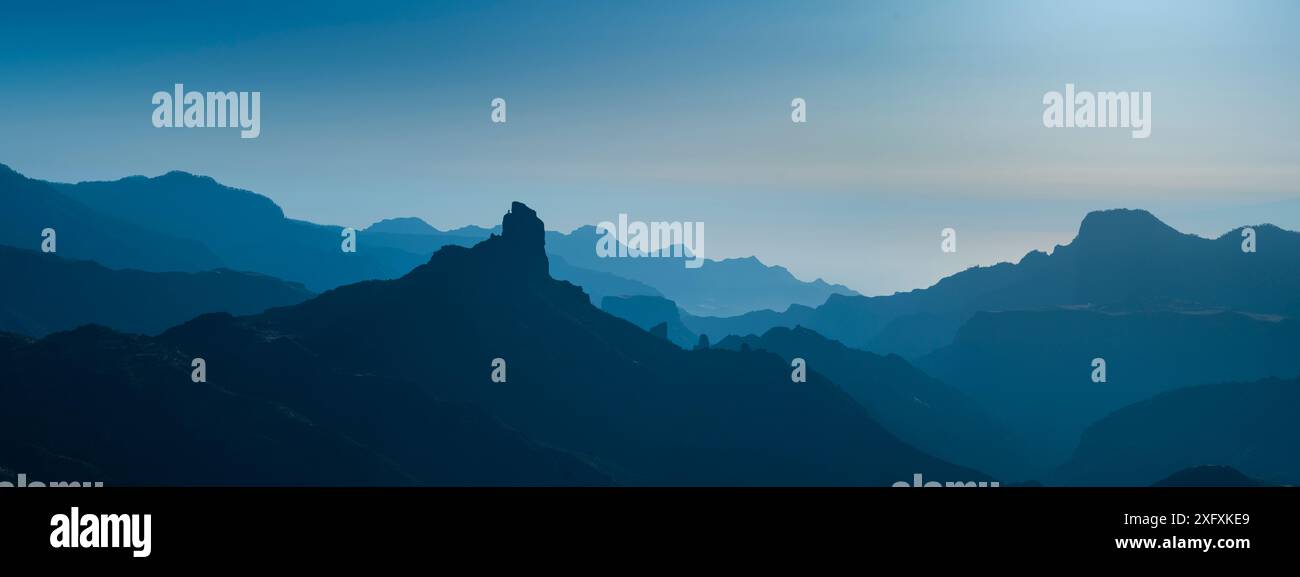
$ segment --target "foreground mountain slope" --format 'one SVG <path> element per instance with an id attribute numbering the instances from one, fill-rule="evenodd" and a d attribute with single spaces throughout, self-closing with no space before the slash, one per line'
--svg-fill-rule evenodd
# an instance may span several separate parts
<path id="1" fill-rule="evenodd" d="M 1246 476 L 1232 467 L 1219 465 L 1199 465 L 1178 471 L 1151 485 L 1155 487 L 1253 487 L 1266 486 L 1266 484 Z"/>
<path id="2" fill-rule="evenodd" d="M 716 350 L 687 351 L 593 307 L 579 287 L 549 278 L 542 223 L 528 207 L 515 203 L 504 219 L 502 232 L 470 249 L 449 245 L 400 280 L 366 282 L 335 289 L 303 304 L 269 311 L 248 319 L 264 330 L 287 336 L 346 373 L 385 374 L 422 383 L 440 397 L 477 404 L 510 425 L 544 442 L 591 457 L 620 482 L 632 484 L 820 485 L 887 485 L 918 472 L 938 478 L 978 480 L 987 476 L 930 457 L 891 436 L 840 388 L 816 375 L 806 383 L 791 383 L 787 362 L 771 353 Z M 493 359 L 505 360 L 507 382 L 492 381 Z"/>
<path id="3" fill-rule="evenodd" d="M 609 479 L 578 459 L 536 445 L 470 408 L 437 402 L 409 382 L 367 375 L 347 375 L 325 368 L 323 361 L 282 336 L 261 332 L 225 314 L 198 318 L 157 338 L 125 335 L 93 325 L 35 340 L 0 333 L 0 423 L 0 469 L 25 473 L 32 479 L 94 481 L 112 485 L 388 485 L 605 484 Z M 191 383 L 191 358 L 202 357 L 209 362 L 207 383 Z"/>
<path id="4" fill-rule="evenodd" d="M 1122 408 L 1088 427 L 1072 458 L 1058 473 L 1058 482 L 1087 485 L 1142 485 L 1154 483 L 1179 470 L 1203 464 L 1230 466 L 1248 477 L 1270 483 L 1300 484 L 1300 454 L 1295 450 L 1300 441 L 1300 381 L 1293 378 L 1186 387 Z"/>
<path id="5" fill-rule="evenodd" d="M 1300 375 L 1300 322 L 1221 311 L 1159 311 L 1132 313 L 1082 309 L 1070 310 L 978 313 L 962 329 L 952 344 L 916 361 L 923 370 L 974 397 L 1001 421 L 1035 442 L 1042 463 L 1063 463 L 1087 425 L 1124 406 L 1176 388 L 1202 383 L 1260 379 L 1273 375 Z M 1106 382 L 1093 382 L 1093 359 L 1105 359 Z"/>
<path id="6" fill-rule="evenodd" d="M 272 307 L 298 303 L 312 296 L 303 286 L 264 276 L 221 269 L 194 273 L 112 270 L 92 262 L 69 260 L 51 254 L 0 246 L 0 272 L 4 272 L 4 281 L 0 283 L 0 330 L 38 337 L 88 324 L 104 325 L 123 332 L 153 334 L 206 312 L 255 313 Z"/>
<path id="7" fill-rule="evenodd" d="M 1023 475 L 1025 464 L 1009 432 L 997 425 L 973 399 L 940 381 L 932 378 L 895 355 L 883 356 L 847 347 L 802 326 L 793 329 L 773 328 L 761 336 L 729 337 L 716 344 L 717 348 L 738 350 L 743 347 L 774 352 L 786 360 L 803 358 L 809 370 L 825 375 L 865 407 L 882 425 L 905 441 L 927 452 L 948 460 L 963 462 L 1003 477 Z"/>

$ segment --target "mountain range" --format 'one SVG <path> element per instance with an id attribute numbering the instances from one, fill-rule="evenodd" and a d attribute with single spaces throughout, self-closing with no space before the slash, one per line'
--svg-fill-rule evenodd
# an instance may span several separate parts
<path id="1" fill-rule="evenodd" d="M 1300 234 L 1265 225 L 1234 229 L 1213 240 L 1179 233 L 1143 210 L 1089 212 L 1073 242 L 1008 263 L 965 270 L 923 290 L 868 298 L 819 280 L 808 284 L 754 259 L 726 259 L 688 270 L 679 259 L 599 258 L 590 226 L 565 234 L 547 230 L 532 210 L 516 202 L 499 226 L 439 230 L 416 218 L 388 219 L 357 231 L 357 253 L 339 250 L 344 229 L 288 219 L 270 199 L 185 173 L 76 184 L 37 181 L 0 167 L 0 340 L 0 418 L 22 425 L 0 434 L 0 478 L 19 470 L 48 478 L 87 477 L 123 484 L 888 485 L 921 472 L 928 478 L 1030 480 L 1069 485 L 1294 484 L 1300 337 Z M 791 382 L 791 361 L 806 360 L 808 382 Z M 193 358 L 207 362 L 208 381 L 190 381 Z M 46 227 L 57 232 L 57 253 L 41 252 Z"/>
<path id="2" fill-rule="evenodd" d="M 132 268 L 151 271 L 182 271 L 193 272 L 222 267 L 221 259 L 201 243 L 184 237 L 173 236 L 100 213 L 58 190 L 49 183 L 28 178 L 0 163 L 0 244 L 31 250 L 40 250 L 46 228 L 54 232 L 55 247 L 60 255 L 70 258 L 92 260 L 110 268 Z"/>
<path id="3" fill-rule="evenodd" d="M 832 295 L 818 307 L 792 306 L 783 312 L 757 311 L 727 318 L 686 316 L 682 320 L 692 330 L 716 340 L 729 334 L 758 334 L 771 327 L 802 325 L 853 347 L 917 358 L 951 343 L 961 325 L 981 311 L 1037 310 L 1080 306 L 1103 307 L 1113 310 L 1189 309 L 1227 309 L 1260 314 L 1294 317 L 1300 310 L 1300 234 L 1270 225 L 1255 225 L 1256 252 L 1242 251 L 1242 226 L 1213 239 L 1180 233 L 1145 211 L 1120 209 L 1088 213 L 1073 241 L 1050 252 L 1031 251 L 1018 262 L 971 268 L 946 278 L 928 288 L 878 297 Z"/>
<path id="4" fill-rule="evenodd" d="M 0 243 L 27 249 L 39 248 L 42 228 L 61 230 L 60 255 L 92 260 L 111 268 L 132 268 L 151 271 L 197 271 L 224 268 L 258 273 L 301 284 L 315 293 L 362 280 L 399 278 L 445 245 L 471 246 L 499 230 L 471 225 L 444 232 L 413 216 L 387 219 L 358 230 L 356 253 L 340 250 L 344 228 L 287 218 L 280 207 L 264 195 L 220 184 L 212 178 L 175 171 L 156 177 L 133 176 L 112 181 L 53 183 L 27 178 L 0 164 L 0 200 L 10 209 L 0 219 Z M 583 284 L 597 305 L 604 296 L 665 295 L 695 313 L 733 315 L 757 309 L 821 303 L 831 294 L 856 294 L 848 288 L 819 280 L 804 283 L 782 267 L 763 265 L 756 258 L 712 260 L 699 269 L 685 269 L 680 259 L 598 258 L 595 250 L 597 238 L 594 227 L 584 226 L 570 233 L 548 232 L 548 250 L 555 258 L 552 275 Z"/>
<path id="5" fill-rule="evenodd" d="M 549 277 L 543 225 L 532 210 L 516 202 L 503 220 L 502 232 L 471 247 L 446 246 L 400 279 L 366 281 L 332 289 L 301 303 L 250 316 L 206 315 L 152 337 L 131 336 L 91 326 L 33 341 L 12 334 L 5 338 L 2 384 L 7 426 L 0 467 L 28 467 L 50 476 L 95 471 L 126 483 L 243 483 L 262 484 L 477 483 L 484 479 L 523 484 L 766 485 L 888 485 L 922 471 L 929 479 L 987 480 L 987 475 L 927 455 L 892 436 L 840 387 L 814 374 L 806 383 L 792 383 L 783 358 L 761 351 L 685 350 L 594 307 L 581 288 Z M 204 358 L 209 382 L 190 383 L 190 358 Z M 501 359 L 504 383 L 491 379 Z"/>
<path id="6" fill-rule="evenodd" d="M 693 269 L 683 266 L 690 253 L 683 248 L 679 258 L 602 258 L 594 250 L 601 236 L 595 226 L 583 226 L 567 234 L 548 232 L 547 245 L 549 253 L 560 256 L 573 266 L 607 273 L 655 287 L 657 291 L 691 314 L 718 316 L 736 315 L 750 311 L 799 305 L 813 305 L 822 303 L 832 295 L 857 295 L 850 288 L 816 279 L 810 282 L 801 281 L 783 267 L 766 265 L 754 257 L 713 260 L 706 259 L 701 267 Z"/>

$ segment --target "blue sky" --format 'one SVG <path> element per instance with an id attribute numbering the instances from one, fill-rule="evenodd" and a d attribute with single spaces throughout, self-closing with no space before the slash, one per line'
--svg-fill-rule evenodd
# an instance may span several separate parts
<path id="1" fill-rule="evenodd" d="M 1300 65 L 1299 4 L 1292 2 L 928 2 L 396 2 L 269 3 L 240 1 L 216 3 L 7 3 L 0 33 L 0 161 L 38 179 L 73 181 L 187 170 L 272 197 L 293 217 L 358 227 L 391 216 L 419 216 L 442 228 L 496 222 L 511 200 L 527 201 L 554 229 L 565 230 L 630 213 L 634 219 L 705 221 L 709 258 L 756 255 L 808 279 L 822 277 L 873 294 L 920 287 L 967 266 L 1017 259 L 1026 251 L 1069 241 L 1087 210 L 1117 207 L 1148 208 L 1178 228 L 1206 235 L 1265 221 L 1300 230 Z M 165 130 L 152 127 L 150 96 L 179 82 L 194 90 L 262 91 L 262 136 L 242 141 L 233 130 Z M 1041 125 L 1042 95 L 1069 82 L 1084 90 L 1152 91 L 1153 135 L 1136 141 L 1122 129 L 1046 129 Z M 808 101 L 808 124 L 791 124 L 789 102 L 796 96 Z M 958 229 L 958 254 L 939 252 L 939 230 Z M 489 101 L 507 98 L 509 123 L 491 124 Z"/>

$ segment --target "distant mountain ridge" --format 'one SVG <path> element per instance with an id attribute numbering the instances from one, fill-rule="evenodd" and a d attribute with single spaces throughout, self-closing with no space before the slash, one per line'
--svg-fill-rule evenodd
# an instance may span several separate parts
<path id="1" fill-rule="evenodd" d="M 854 291 L 842 285 L 831 284 L 819 279 L 808 282 L 795 278 L 785 267 L 765 265 L 755 257 L 707 260 L 699 268 L 689 269 L 684 266 L 685 257 L 667 258 L 600 257 L 595 250 L 600 236 L 594 226 L 583 226 L 567 234 L 548 232 L 547 252 L 561 256 L 574 266 L 613 274 L 651 286 L 691 314 L 727 316 L 757 310 L 823 303 L 830 295 L 857 295 Z"/>
<path id="2" fill-rule="evenodd" d="M 252 192 L 222 185 L 211 178 L 174 171 L 158 177 L 135 176 L 112 181 L 51 185 L 58 190 L 100 213 L 137 226 L 200 243 L 218 255 L 224 266 L 238 270 L 251 271 L 302 284 L 314 291 L 326 290 L 342 284 L 376 278 L 396 278 L 425 260 L 420 254 L 379 244 L 367 245 L 364 238 L 360 239 L 355 253 L 344 253 L 341 247 L 343 227 L 322 225 L 286 218 L 279 206 L 266 197 Z"/>
<path id="3" fill-rule="evenodd" d="M 28 180 L 5 167 L 0 175 L 0 194 L 12 196 L 15 188 L 40 190 L 41 194 L 24 194 L 7 203 L 21 208 L 6 231 L 20 231 L 37 223 L 67 223 L 69 257 L 91 259 L 114 268 L 197 271 L 222 267 L 259 273 L 302 284 L 316 292 L 363 280 L 397 278 L 426 260 L 434 252 L 446 245 L 471 246 L 493 234 L 494 229 L 470 225 L 444 232 L 415 217 L 387 218 L 360 230 L 355 254 L 340 251 L 342 227 L 289 219 L 271 199 L 253 192 L 223 185 L 209 177 L 174 171 L 155 177 L 133 176 L 115 180 L 67 184 Z M 567 234 L 551 232 L 547 249 L 563 261 L 552 271 L 561 279 L 584 283 L 597 304 L 606 296 L 666 295 L 693 313 L 730 315 L 766 308 L 783 308 L 793 304 L 821 304 L 830 294 L 856 294 L 851 289 L 819 280 L 804 283 L 779 266 L 767 266 L 753 258 L 710 261 L 700 269 L 684 269 L 679 259 L 597 258 L 595 228 L 587 225 Z M 39 228 L 27 235 L 0 236 L 0 244 L 30 248 L 39 244 Z M 82 249 L 86 220 L 113 230 L 93 235 L 102 250 Z M 112 247 L 127 241 L 132 249 Z"/>
<path id="4" fill-rule="evenodd" d="M 929 288 L 877 297 L 831 295 L 823 305 L 814 308 L 795 306 L 784 312 L 758 311 L 730 318 L 683 318 L 688 328 L 716 339 L 727 334 L 751 334 L 776 326 L 802 325 L 854 347 L 916 358 L 949 343 L 959 327 L 978 311 L 1033 310 L 1082 305 L 1123 310 L 1142 310 L 1184 308 L 1217 308 L 1289 316 L 1300 314 L 1300 234 L 1268 225 L 1255 226 L 1257 252 L 1245 254 L 1241 249 L 1241 227 L 1212 240 L 1177 232 L 1145 211 L 1119 209 L 1088 213 L 1073 243 L 1056 247 L 1051 255 L 1033 250 L 1015 264 L 1002 263 L 989 267 L 975 267 L 943 279 Z"/>
<path id="5" fill-rule="evenodd" d="M 89 259 L 112 268 L 134 268 L 151 271 L 196 271 L 220 268 L 226 263 L 205 246 L 186 237 L 170 235 L 101 213 L 60 191 L 49 183 L 27 178 L 0 163 L 0 244 L 31 250 L 39 250 L 43 239 L 42 232 L 45 228 L 54 229 L 57 253 L 75 259 Z"/>
<path id="6" fill-rule="evenodd" d="M 88 324 L 101 324 L 123 332 L 154 334 L 204 313 L 220 312 L 251 314 L 273 307 L 299 303 L 314 295 L 302 286 L 265 276 L 222 269 L 194 273 L 112 270 L 90 261 L 67 260 L 56 255 L 0 246 L 0 271 L 4 271 L 4 280 L 0 284 L 0 330 L 38 337 Z"/>
<path id="7" fill-rule="evenodd" d="M 214 482 L 440 484 L 498 480 L 543 484 L 888 484 L 917 472 L 954 477 L 1008 477 L 1068 484 L 1235 483 L 1204 464 L 1229 467 L 1265 484 L 1297 483 L 1285 420 L 1295 418 L 1291 389 L 1259 382 L 1291 383 L 1300 368 L 1300 234 L 1270 225 L 1253 225 L 1255 252 L 1242 251 L 1243 226 L 1212 239 L 1181 233 L 1144 210 L 1115 209 L 1088 213 L 1072 242 L 1007 263 L 967 269 L 924 289 L 870 298 L 819 280 L 808 283 L 754 258 L 712 261 L 690 270 L 677 258 L 599 258 L 593 226 L 564 234 L 546 230 L 534 211 L 516 202 L 499 226 L 440 230 L 417 218 L 384 219 L 358 231 L 358 252 L 340 251 L 343 228 L 295 221 L 268 198 L 183 172 L 64 185 L 29 179 L 0 164 L 0 365 L 0 401 L 45 416 L 98 410 L 61 394 L 82 395 L 111 407 L 122 400 L 82 390 L 99 384 L 125 399 L 184 372 L 187 357 L 216 355 L 213 374 L 231 378 L 160 405 L 121 409 L 142 422 L 198 417 L 200 428 L 134 428 L 118 440 L 165 450 L 168 441 L 129 437 L 138 433 L 176 437 L 175 447 L 197 450 L 203 437 L 252 449 L 245 432 L 215 422 L 227 411 L 250 430 L 311 455 L 297 465 L 322 469 L 319 477 L 272 463 L 286 455 L 250 454 L 250 465 L 226 476 L 189 457 L 174 464 L 134 462 L 123 444 L 104 452 L 38 427 L 27 435 L 0 435 L 0 473 L 22 463 L 71 472 L 97 471 L 128 484 L 159 478 Z M 485 446 L 508 448 L 503 470 L 481 462 L 459 477 L 426 467 L 426 458 L 475 460 L 452 446 L 456 432 L 420 420 L 432 416 L 468 424 Z M 1242 411 L 1210 428 L 1225 440 L 1174 448 L 1166 432 L 1185 430 L 1217 405 Z M 421 408 L 382 436 L 356 423 L 406 404 Z M 811 361 L 809 383 L 791 384 L 789 360 L 797 355 Z M 509 382 L 486 380 L 494 358 L 509 360 Z M 316 365 L 307 374 L 323 386 L 318 400 L 312 381 L 286 377 L 300 362 Z M 58 231 L 58 253 L 38 253 L 45 226 Z M 106 435 L 123 425 L 106 417 L 79 434 Z M 428 434 L 436 451 L 426 455 L 400 438 Z M 310 415 L 314 432 L 272 414 Z M 376 387 L 393 398 L 350 396 L 355 387 Z M 357 469 L 356 477 L 310 459 L 332 459 Z M 1092 382 L 1093 358 L 1106 361 L 1106 381 Z M 1144 426 L 1151 434 L 1125 445 Z"/>
<path id="8" fill-rule="evenodd" d="M 689 349 L 698 343 L 698 336 L 687 328 L 681 320 L 679 311 L 675 303 L 662 297 L 645 295 L 606 297 L 601 301 L 600 308 L 613 315 L 631 322 L 644 329 L 648 330 L 663 323 L 667 339 L 681 347 Z"/>

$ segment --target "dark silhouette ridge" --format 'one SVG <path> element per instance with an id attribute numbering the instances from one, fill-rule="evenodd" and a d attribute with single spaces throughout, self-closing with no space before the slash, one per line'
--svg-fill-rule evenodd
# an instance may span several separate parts
<path id="1" fill-rule="evenodd" d="M 1088 213 L 1071 244 L 1029 253 L 1018 262 L 968 269 L 921 290 L 873 298 L 830 293 L 822 304 L 722 318 L 690 316 L 648 283 L 618 276 L 627 270 L 689 296 L 693 311 L 802 300 L 822 290 L 751 258 L 707 263 L 704 277 L 670 259 L 599 259 L 600 270 L 573 265 L 555 251 L 570 251 L 584 266 L 594 259 L 594 237 L 546 232 L 535 212 L 516 202 L 498 227 L 440 231 L 417 219 L 389 219 L 360 231 L 358 254 L 339 252 L 340 229 L 291 220 L 266 197 L 183 172 L 100 183 L 52 184 L 26 178 L 0 164 L 0 241 L 22 249 L 0 248 L 0 270 L 17 280 L 0 287 L 0 329 L 40 336 L 92 322 L 128 332 L 155 333 L 195 315 L 216 310 L 244 314 L 301 301 L 310 293 L 293 283 L 216 266 L 307 276 L 322 290 L 344 284 L 320 299 L 243 319 L 215 316 L 195 325 L 225 336 L 208 340 L 198 331 L 173 331 L 154 337 L 76 338 L 30 341 L 13 334 L 0 337 L 0 354 L 15 365 L 0 372 L 34 382 L 58 369 L 43 355 L 53 343 L 91 359 L 113 350 L 148 358 L 165 349 L 182 357 L 238 348 L 245 338 L 292 342 L 328 372 L 390 379 L 451 407 L 472 407 L 524 433 L 524 446 L 553 448 L 563 474 L 521 466 L 509 474 L 479 468 L 477 479 L 532 478 L 538 484 L 620 481 L 645 484 L 781 484 L 871 484 L 924 457 L 909 448 L 952 461 L 1004 476 L 1086 484 L 1148 484 L 1178 468 L 1221 462 L 1267 482 L 1291 482 L 1284 446 L 1252 440 L 1253 462 L 1243 465 L 1209 442 L 1162 469 L 1127 478 L 1092 452 L 1054 477 L 1049 469 L 1069 458 L 1085 428 L 1127 405 L 1191 385 L 1299 375 L 1300 235 L 1269 225 L 1256 225 L 1259 252 L 1241 252 L 1242 227 L 1211 239 L 1180 233 L 1145 211 L 1121 209 Z M 806 330 L 836 347 L 809 340 L 853 359 L 860 349 L 897 352 L 979 403 L 1035 444 L 1027 473 L 1005 467 L 983 447 L 981 426 L 970 426 L 967 449 L 946 448 L 942 425 L 926 428 L 926 413 L 900 421 L 910 408 L 899 392 L 897 409 L 876 409 L 861 393 L 897 392 L 906 378 L 876 379 L 871 369 L 832 371 L 821 358 L 810 363 L 817 383 L 842 390 L 903 443 L 883 442 L 878 429 L 851 443 L 880 463 L 847 456 L 850 446 L 813 415 L 844 410 L 834 396 L 794 397 L 795 415 L 780 415 L 793 353 L 758 341 Z M 86 461 L 48 450 L 36 436 L 20 441 L 0 435 L 0 469 L 17 462 L 91 472 Z M 117 389 L 141 390 L 157 368 L 109 356 Z M 509 387 L 528 388 L 518 399 L 506 391 L 466 389 L 485 380 L 497 356 L 510 360 Z M 412 475 L 405 461 L 399 474 L 367 472 L 385 483 L 458 484 L 445 474 Z M 35 253 L 41 238 L 31 221 L 50 221 L 60 232 L 58 256 Z M 223 363 L 227 374 L 269 391 L 280 377 Z M 322 455 L 330 442 L 350 443 L 360 433 L 339 423 L 306 450 Z M 385 437 L 347 458 L 389 460 L 395 437 Z M 192 463 L 140 473 L 199 479 Z M 1087 381 L 1095 355 L 1108 360 L 1108 384 Z M 1180 405 L 1160 417 L 1177 423 L 1205 407 Z M 800 431 L 789 439 L 759 431 L 777 421 Z M 593 302 L 640 327 L 633 337 L 628 324 L 591 311 Z M 100 465 L 126 458 L 77 447 Z M 846 413 L 827 421 L 854 430 L 865 427 Z M 305 393 L 284 402 L 300 414 L 311 397 Z M 342 482 L 342 473 L 328 472 L 306 484 Z M 752 335 L 710 348 L 708 342 L 732 333 Z M 741 419 L 708 424 L 713 411 Z M 679 430 L 660 422 L 661 415 L 686 424 Z M 174 418 L 170 408 L 140 418 Z M 737 397 L 752 403 L 741 411 L 730 404 Z M 281 374 L 297 368 L 267 363 Z M 364 413 L 338 418 L 364 422 Z"/>
<path id="2" fill-rule="evenodd" d="M 206 312 L 255 313 L 272 307 L 298 303 L 312 296 L 303 286 L 265 276 L 222 269 L 195 273 L 112 270 L 92 262 L 63 259 L 55 255 L 0 246 L 0 271 L 5 272 L 5 281 L 0 284 L 0 331 L 10 331 L 38 337 L 88 324 L 100 324 L 123 332 L 153 334 Z"/>
<path id="3" fill-rule="evenodd" d="M 1120 249 L 1133 248 L 1128 243 L 1139 242 L 1147 242 L 1158 243 L 1177 240 L 1181 237 L 1197 238 L 1193 235 L 1184 235 L 1166 224 L 1147 211 L 1130 209 L 1111 209 L 1091 212 L 1085 216 L 1071 245 L 1077 247 L 1094 246 Z"/>
<path id="4" fill-rule="evenodd" d="M 111 485 L 391 485 L 606 484 L 609 479 L 578 459 L 539 446 L 468 407 L 434 401 L 412 383 L 370 375 L 346 375 L 324 367 L 322 360 L 284 336 L 266 333 L 228 315 L 206 315 L 155 338 L 126 335 L 91 325 L 33 342 L 0 333 L 0 420 L 7 424 L 0 434 L 0 468 L 29 474 L 32 478 L 96 481 Z M 207 383 L 190 382 L 192 357 L 201 355 L 209 362 Z"/>
<path id="5" fill-rule="evenodd" d="M 549 265 L 545 251 L 545 232 L 542 222 L 537 216 L 536 212 L 519 202 L 513 202 L 510 211 L 503 217 L 501 240 L 509 246 L 504 253 L 514 257 L 509 270 L 517 270 L 526 276 L 548 275 Z"/>
<path id="6" fill-rule="evenodd" d="M 513 205 L 500 234 L 469 248 L 447 245 L 401 279 L 363 282 L 333 289 L 301 304 L 277 308 L 255 316 L 204 315 L 152 337 L 129 336 L 95 326 L 33 340 L 0 334 L 0 420 L 12 425 L 0 434 L 0 467 L 55 478 L 91 471 L 115 484 L 605 484 L 612 479 L 630 484 L 787 485 L 887 485 L 920 471 L 929 478 L 984 480 L 987 476 L 928 456 L 889 435 L 853 400 L 819 375 L 791 384 L 785 362 L 768 352 L 686 351 L 593 307 L 580 288 L 548 277 L 542 224 L 530 208 Z M 190 383 L 190 358 L 206 359 L 208 383 Z M 490 380 L 494 357 L 508 360 L 508 382 Z"/>
<path id="7" fill-rule="evenodd" d="M 815 485 L 887 485 L 918 472 L 943 478 L 986 479 L 985 475 L 929 457 L 890 436 L 852 399 L 822 377 L 812 376 L 807 383 L 790 383 L 788 365 L 775 354 L 716 350 L 686 351 L 593 307 L 579 288 L 547 276 L 541 222 L 526 206 L 514 205 L 501 232 L 471 248 L 446 246 L 403 278 L 344 286 L 299 305 L 271 310 L 246 321 L 272 333 L 284 335 L 345 373 L 382 374 L 420 383 L 437 397 L 478 405 L 507 424 L 547 444 L 590 457 L 620 482 L 632 484 Z M 508 382 L 492 383 L 489 377 L 494 357 L 508 361 Z"/>

